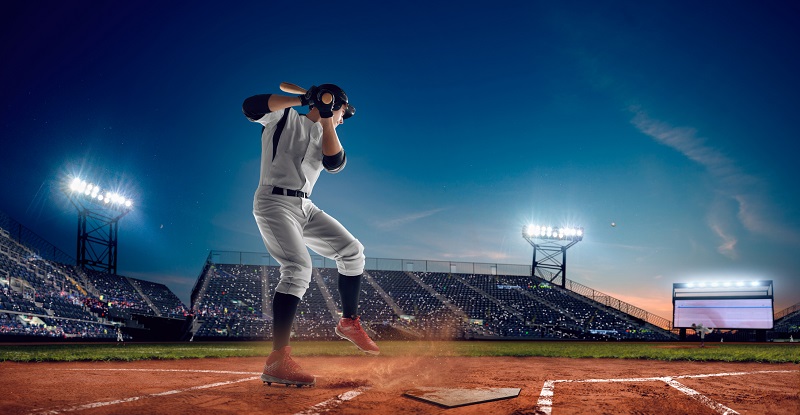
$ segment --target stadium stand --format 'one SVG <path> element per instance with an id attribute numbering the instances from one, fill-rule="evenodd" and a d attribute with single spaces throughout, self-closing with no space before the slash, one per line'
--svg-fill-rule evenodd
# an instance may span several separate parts
<path id="1" fill-rule="evenodd" d="M 0 263 L 0 334 L 6 340 L 56 339 L 103 340 L 116 339 L 117 327 L 124 326 L 123 339 L 130 340 L 133 332 L 143 339 L 148 338 L 148 332 L 164 334 L 157 331 L 158 322 L 149 321 L 152 327 L 144 327 L 134 320 L 136 315 L 157 317 L 165 316 L 185 321 L 188 311 L 178 298 L 164 285 L 141 280 L 80 269 L 61 261 L 75 262 L 42 239 L 0 212 Z"/>
<path id="2" fill-rule="evenodd" d="M 453 305 L 445 298 L 437 295 L 432 288 L 423 284 L 415 274 L 402 271 L 382 271 L 372 270 L 367 272 L 371 277 L 395 303 L 400 310 L 399 319 L 395 320 L 395 327 L 402 332 L 409 333 L 414 337 L 437 339 L 448 338 L 457 338 L 464 333 L 468 332 L 465 313 Z"/>
<path id="3" fill-rule="evenodd" d="M 163 284 L 138 279 L 128 278 L 129 283 L 141 293 L 141 296 L 156 313 L 159 317 L 184 318 L 188 315 L 188 311 L 178 297 Z"/>
<path id="4" fill-rule="evenodd" d="M 82 271 L 88 280 L 95 289 L 99 300 L 108 305 L 110 319 L 122 321 L 129 320 L 132 313 L 147 315 L 155 315 L 154 311 L 125 277 L 88 269 Z"/>
<path id="5" fill-rule="evenodd" d="M 361 284 L 360 311 L 366 329 L 378 339 L 406 338 L 447 339 L 463 338 L 637 340 L 672 340 L 671 334 L 630 316 L 533 277 L 369 270 Z M 256 338 L 267 335 L 270 328 L 269 303 L 278 280 L 278 266 L 265 266 L 208 264 L 195 289 L 193 310 L 200 322 L 194 334 L 196 339 L 233 338 Z M 333 268 L 314 268 L 309 288 L 299 307 L 293 330 L 295 339 L 334 339 L 333 327 L 340 316 L 341 305 L 337 288 L 337 270 Z M 265 326 L 262 331 L 253 333 L 243 328 L 248 326 L 242 316 Z M 253 294 L 264 296 L 260 302 Z"/>
<path id="6" fill-rule="evenodd" d="M 187 308 L 164 284 L 74 267 L 70 258 L 0 212 L 0 334 L 3 338 L 105 340 L 115 339 L 117 328 L 121 326 L 125 340 L 166 340 L 185 333 L 183 340 L 262 340 L 271 338 L 271 299 L 279 279 L 279 267 L 261 254 L 256 254 L 260 265 L 246 265 L 215 260 L 220 254 L 210 253 L 191 294 L 191 308 Z M 365 327 L 375 339 L 523 339 L 676 341 L 676 334 L 663 324 L 665 320 L 571 281 L 564 287 L 516 271 L 508 276 L 496 271 L 516 267 L 487 264 L 469 264 L 485 272 L 456 272 L 462 264 L 432 262 L 432 268 L 449 268 L 450 272 L 398 270 L 424 261 L 384 260 L 395 265 L 386 269 L 367 269 L 361 284 L 360 311 Z M 294 339 L 323 340 L 338 339 L 333 330 L 341 312 L 337 283 L 338 273 L 334 265 L 323 260 L 313 268 L 309 289 L 299 307 L 293 328 Z M 775 325 L 768 338 L 783 341 L 800 333 L 800 307 L 800 303 L 776 314 Z M 723 340 L 752 341 L 749 332 L 732 330 L 709 335 L 707 341 Z"/>
<path id="7" fill-rule="evenodd" d="M 776 314 L 776 320 L 770 337 L 773 339 L 800 341 L 800 302 L 777 313 Z"/>
<path id="8" fill-rule="evenodd" d="M 197 323 L 193 328 L 194 339 L 222 339 L 227 338 L 250 339 L 262 339 L 271 335 L 267 318 L 262 309 L 265 282 L 269 280 L 269 276 L 262 276 L 262 268 L 255 266 L 212 265 L 207 267 L 198 282 L 202 282 L 202 293 L 194 302 L 192 310 Z"/>

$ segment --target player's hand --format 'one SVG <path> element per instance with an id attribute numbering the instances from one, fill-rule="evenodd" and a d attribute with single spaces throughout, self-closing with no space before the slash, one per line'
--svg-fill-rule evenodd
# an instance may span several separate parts
<path id="1" fill-rule="evenodd" d="M 314 107 L 318 109 L 321 118 L 330 118 L 333 116 L 333 112 L 334 100 L 331 93 L 326 90 L 318 90 L 314 99 Z M 331 99 L 329 103 L 324 103 L 322 97 L 326 94 L 331 95 Z"/>
<path id="2" fill-rule="evenodd" d="M 318 90 L 317 86 L 312 85 L 306 92 L 306 93 L 300 96 L 301 106 L 316 105 L 316 98 Z"/>

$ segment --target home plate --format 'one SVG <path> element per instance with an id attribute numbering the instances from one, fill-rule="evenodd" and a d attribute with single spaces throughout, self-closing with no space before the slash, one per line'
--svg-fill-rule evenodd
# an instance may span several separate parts
<path id="1" fill-rule="evenodd" d="M 456 407 L 507 399 L 517 397 L 522 389 L 518 388 L 499 388 L 477 389 L 463 389 L 423 387 L 419 387 L 403 393 L 407 397 L 439 405 L 448 408 Z"/>

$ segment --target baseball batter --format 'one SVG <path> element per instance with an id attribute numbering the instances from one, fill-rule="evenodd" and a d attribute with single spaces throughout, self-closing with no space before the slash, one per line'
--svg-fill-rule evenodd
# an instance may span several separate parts
<path id="1" fill-rule="evenodd" d="M 336 261 L 338 272 L 338 285 L 342 306 L 342 316 L 335 329 L 337 335 L 352 342 L 362 351 L 378 355 L 379 349 L 362 328 L 358 314 L 358 303 L 361 279 L 365 264 L 364 248 L 360 242 L 335 219 L 317 207 L 309 198 L 322 169 L 335 174 L 346 166 L 346 156 L 336 131 L 337 127 L 354 114 L 355 110 L 342 89 L 332 83 L 311 87 L 303 96 L 288 96 L 272 94 L 254 95 L 243 102 L 243 111 L 248 120 L 262 124 L 261 140 L 262 144 L 260 179 L 253 201 L 253 213 L 268 252 L 280 265 L 280 281 L 276 288 L 273 300 L 273 350 L 266 362 L 261 379 L 268 384 L 275 383 L 302 386 L 315 384 L 314 376 L 304 371 L 290 357 L 289 336 L 298 305 L 309 286 L 312 272 L 312 262 L 307 247 L 319 254 Z M 309 106 L 308 114 L 299 114 L 292 106 Z"/>

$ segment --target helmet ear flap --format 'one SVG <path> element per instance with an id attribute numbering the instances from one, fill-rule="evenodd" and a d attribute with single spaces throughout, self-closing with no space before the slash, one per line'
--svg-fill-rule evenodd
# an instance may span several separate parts
<path id="1" fill-rule="evenodd" d="M 347 119 L 351 117 L 355 114 L 355 107 L 351 105 L 348 105 L 345 110 L 343 117 L 345 119 Z"/>

